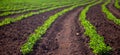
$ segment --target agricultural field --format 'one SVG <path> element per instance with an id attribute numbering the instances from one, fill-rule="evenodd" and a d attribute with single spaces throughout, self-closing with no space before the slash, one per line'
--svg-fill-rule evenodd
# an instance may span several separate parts
<path id="1" fill-rule="evenodd" d="M 0 55 L 120 55 L 120 0 L 0 0 Z"/>

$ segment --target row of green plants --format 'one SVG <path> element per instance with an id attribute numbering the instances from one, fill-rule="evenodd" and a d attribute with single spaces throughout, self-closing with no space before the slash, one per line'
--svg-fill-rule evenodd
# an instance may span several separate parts
<path id="1" fill-rule="evenodd" d="M 107 0 L 103 5 L 102 3 L 102 12 L 106 14 L 107 18 L 115 23 L 115 24 L 120 25 L 120 19 L 113 15 L 106 6 L 111 2 L 111 0 Z"/>
<path id="2" fill-rule="evenodd" d="M 28 8 L 39 7 L 45 3 L 45 1 L 44 3 L 39 1 L 40 0 L 19 0 L 21 1 L 15 0 L 2 0 L 0 6 L 0 11 L 5 11 L 18 10 L 24 9 Z M 48 2 L 47 2 L 46 3 L 50 3 Z"/>
<path id="3" fill-rule="evenodd" d="M 36 1 L 32 0 L 34 1 L 30 0 L 18 0 L 20 1 L 16 0 L 3 0 L 1 1 L 0 2 L 0 11 L 11 11 L 24 9 L 36 7 L 41 7 L 39 6 L 38 5 L 38 0 L 37 1 L 35 0 Z M 39 2 L 39 5 L 41 5 L 43 4 Z M 32 4 L 32 2 L 33 2 L 33 3 Z"/>
<path id="4" fill-rule="evenodd" d="M 18 4 L 17 5 L 13 5 L 9 6 L 9 5 L 5 7 L 0 7 L 0 11 L 5 12 L 10 11 L 14 11 L 26 9 L 31 8 L 37 8 L 38 6 L 26 5 L 22 6 L 24 5 Z"/>
<path id="5" fill-rule="evenodd" d="M 71 10 L 72 10 L 77 7 L 83 5 L 90 3 L 92 2 L 85 3 L 80 2 L 79 5 L 75 5 L 69 8 L 67 8 L 51 16 L 45 21 L 43 25 L 38 27 L 35 31 L 35 32 L 30 35 L 26 43 L 24 43 L 21 47 L 21 51 L 23 54 L 24 55 L 32 51 L 33 51 L 33 47 L 36 42 L 36 41 L 41 39 L 43 34 L 45 34 L 47 30 L 58 17 L 62 15 Z M 93 2 L 95 1 L 91 1 Z"/>
<path id="6" fill-rule="evenodd" d="M 12 23 L 18 21 L 19 21 L 28 17 L 42 13 L 55 9 L 62 7 L 65 7 L 63 6 L 59 6 L 57 7 L 53 7 L 48 9 L 37 11 L 39 12 L 32 12 L 25 14 L 22 15 L 15 18 L 5 18 L 4 20 L 0 21 L 0 26 L 1 26 Z"/>
<path id="7" fill-rule="evenodd" d="M 5 18 L 4 20 L 0 21 L 0 26 L 1 26 L 15 22 L 26 18 L 34 15 L 42 13 L 55 9 L 63 7 L 71 6 L 77 4 L 79 4 L 79 2 L 75 3 L 66 5 L 58 6 L 46 9 L 43 10 L 39 10 L 38 12 L 32 12 L 25 14 L 19 16 L 15 18 Z M 85 3 L 85 1 L 82 2 Z M 89 0 L 85 0 L 87 1 Z"/>
<path id="8" fill-rule="evenodd" d="M 34 10 L 32 11 L 37 10 L 38 10 L 47 8 L 51 6 L 53 7 L 50 3 L 49 6 L 45 6 L 37 7 L 29 7 L 29 8 L 16 11 L 6 11 L 2 13 L 0 13 L 0 16 L 5 16 L 15 14 L 22 13 L 30 11 Z"/>
<path id="9" fill-rule="evenodd" d="M 30 8 L 17 11 L 9 11 L 1 13 L 0 16 L 5 16 L 15 14 L 22 13 L 34 10 L 38 10 L 43 9 L 48 7 L 44 7 L 38 8 L 39 7 L 35 8 Z"/>
<path id="10" fill-rule="evenodd" d="M 81 12 L 79 16 L 79 20 L 81 24 L 81 26 L 82 24 L 85 30 L 84 34 L 87 36 L 89 36 L 90 40 L 89 44 L 91 49 L 93 49 L 93 53 L 102 55 L 103 54 L 104 54 L 111 50 L 111 47 L 106 45 L 104 41 L 104 37 L 99 35 L 97 32 L 95 27 L 86 19 L 87 17 L 86 18 L 87 13 L 91 7 L 98 4 L 102 2 L 104 0 L 99 0 L 98 2 L 91 4 L 85 7 Z"/>
<path id="11" fill-rule="evenodd" d="M 115 0 L 114 6 L 118 9 L 120 9 L 120 4 L 119 3 L 120 1 L 119 0 Z"/>
<path id="12" fill-rule="evenodd" d="M 16 0 L 1 0 L 0 3 L 0 11 L 10 11 L 19 10 L 23 9 L 21 10 L 26 9 L 27 9 L 35 7 L 39 7 L 43 6 L 41 7 L 45 6 L 49 6 L 49 4 L 56 5 L 56 4 L 60 4 L 63 3 L 61 4 L 66 3 L 74 2 L 72 3 L 77 2 L 81 1 L 79 0 L 74 1 L 72 0 L 59 0 L 59 3 L 58 0 L 46 0 L 48 1 L 44 0 L 18 0 L 20 1 Z"/>
<path id="13" fill-rule="evenodd" d="M 47 8 L 49 9 L 40 10 L 37 12 L 30 12 L 26 14 L 24 14 L 14 18 L 6 18 L 0 22 L 0 26 L 7 24 L 9 24 L 13 22 L 17 22 L 16 21 L 24 19 L 30 16 L 31 16 L 45 12 L 58 8 L 62 7 L 66 7 L 64 6 L 55 6 L 57 7 Z M 67 6 L 69 6 L 68 4 Z"/>
<path id="14" fill-rule="evenodd" d="M 5 16 L 15 14 L 22 13 L 30 11 L 32 12 L 32 9 L 34 12 L 34 10 L 38 11 L 37 10 L 45 9 L 49 9 L 48 8 L 57 6 L 64 5 L 71 4 L 71 2 L 66 2 L 68 3 L 63 2 L 56 4 L 58 2 L 54 2 L 54 4 L 53 6 L 53 2 L 51 3 L 44 4 L 39 7 L 32 8 L 34 7 L 30 8 L 32 7 L 26 9 L 15 11 L 9 11 L 1 13 L 0 16 Z M 72 3 L 73 3 L 73 2 L 72 1 Z"/>

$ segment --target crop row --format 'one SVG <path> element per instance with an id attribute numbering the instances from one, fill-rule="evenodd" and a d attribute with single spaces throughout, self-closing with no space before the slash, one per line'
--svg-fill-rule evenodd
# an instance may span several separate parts
<path id="1" fill-rule="evenodd" d="M 39 6 L 32 5 L 36 3 L 34 1 L 33 4 L 29 2 L 27 2 L 28 0 L 27 1 L 21 0 L 20 1 L 14 0 L 3 0 L 1 1 L 0 2 L 1 2 L 0 7 L 0 11 L 8 11 L 19 10 L 28 8 L 39 7 Z M 41 3 L 38 5 L 43 5 Z"/>
<path id="2" fill-rule="evenodd" d="M 59 2 L 56 0 L 50 0 L 46 1 L 42 0 L 44 1 L 40 0 L 34 0 L 36 1 L 32 0 L 19 0 L 21 1 L 15 0 L 3 0 L 1 1 L 0 2 L 1 2 L 0 7 L 0 11 L 10 11 L 19 10 L 23 9 L 21 10 L 26 9 L 27 9 L 35 7 L 37 7 L 35 8 L 39 7 L 43 6 L 42 7 L 44 6 L 48 6 L 50 4 L 54 5 L 58 4 L 62 4 L 65 3 L 63 4 L 73 2 L 78 2 L 79 0 L 74 1 L 70 0 L 64 1 L 66 0 L 60 0 Z M 8 1 L 9 1 L 9 2 L 8 3 Z"/>
<path id="3" fill-rule="evenodd" d="M 120 25 L 120 19 L 114 16 L 109 10 L 106 6 L 111 2 L 111 0 L 107 0 L 103 5 L 102 3 L 102 12 L 104 12 L 109 20 L 110 20 L 119 25 Z"/>
<path id="4" fill-rule="evenodd" d="M 32 12 L 25 14 L 22 15 L 15 18 L 5 18 L 4 20 L 0 21 L 0 26 L 1 26 L 12 23 L 13 22 L 15 22 L 26 18 L 34 15 L 46 12 L 54 9 L 64 7 L 73 5 L 78 4 L 80 4 L 78 2 L 76 3 L 66 5 L 62 6 L 64 5 L 60 6 L 54 7 L 42 10 L 40 10 L 37 12 Z M 85 3 L 85 1 L 82 2 Z M 87 0 L 87 1 L 88 1 L 89 0 Z"/>
<path id="5" fill-rule="evenodd" d="M 13 14 L 21 13 L 29 11 L 39 10 L 48 8 L 57 6 L 64 5 L 71 4 L 71 2 L 66 2 L 68 3 L 62 2 L 59 4 L 60 3 L 56 4 L 58 2 L 54 2 L 54 5 L 53 3 L 49 3 L 41 5 L 40 7 L 32 8 L 25 9 L 17 11 L 9 11 L 1 13 L 0 16 L 12 15 Z M 73 2 L 72 1 L 72 3 L 73 3 Z"/>
<path id="6" fill-rule="evenodd" d="M 37 10 L 43 9 L 48 7 L 42 7 L 40 8 L 36 7 L 38 8 L 33 8 L 25 9 L 18 11 L 9 11 L 1 13 L 0 16 L 5 16 L 14 14 L 28 12 L 26 11 Z"/>
<path id="7" fill-rule="evenodd" d="M 2 8 L 4 7 L 0 7 L 0 11 L 4 12 L 13 11 L 17 11 L 22 10 L 29 9 L 32 8 L 30 9 L 34 8 L 37 8 L 41 6 L 37 6 L 27 5 L 29 6 L 25 5 L 22 7 L 22 5 L 15 5 L 13 6 L 9 6 Z M 14 7 L 14 6 L 18 6 L 19 7 Z M 21 6 L 21 7 L 20 8 L 20 6 Z"/>
<path id="8" fill-rule="evenodd" d="M 65 6 L 60 6 L 56 7 L 53 7 L 48 9 L 37 11 L 39 12 L 32 12 L 25 14 L 22 15 L 15 18 L 5 18 L 4 20 L 0 21 L 0 26 L 1 26 L 12 23 L 13 22 L 14 22 L 24 19 L 28 17 L 42 13 L 52 10 L 58 8 L 63 7 Z"/>
<path id="9" fill-rule="evenodd" d="M 50 7 L 51 5 L 47 6 L 37 7 L 33 7 L 21 10 L 17 11 L 9 11 L 1 13 L 0 16 L 5 16 L 14 14 L 27 12 L 30 11 L 43 9 Z M 52 5 L 52 7 L 53 7 L 53 6 Z"/>
<path id="10" fill-rule="evenodd" d="M 88 4 L 88 3 L 81 3 L 83 2 L 80 3 L 69 8 L 67 8 L 51 16 L 45 21 L 43 25 L 38 27 L 33 34 L 30 35 L 26 43 L 23 44 L 23 46 L 21 46 L 21 52 L 24 54 L 31 52 L 34 45 L 38 39 L 41 39 L 42 35 L 46 33 L 47 30 L 58 17 L 69 11 L 74 9 L 76 7 L 83 5 Z M 95 1 L 91 1 L 93 2 Z M 91 3 L 90 1 L 89 4 L 90 2 Z"/>
<path id="11" fill-rule="evenodd" d="M 97 54 L 103 54 L 109 51 L 110 49 L 111 51 L 111 47 L 106 45 L 104 41 L 104 37 L 99 35 L 96 31 L 96 28 L 85 18 L 87 18 L 86 15 L 90 8 L 91 7 L 98 4 L 102 2 L 104 0 L 99 0 L 98 2 L 91 4 L 87 6 L 82 10 L 80 14 L 79 19 L 85 30 L 84 35 L 85 33 L 85 35 L 90 37 L 90 43 L 89 41 L 90 48 L 92 48 L 94 53 Z"/>
<path id="12" fill-rule="evenodd" d="M 6 11 L 17 10 L 29 8 L 38 7 L 44 6 L 48 4 L 49 6 L 49 3 L 52 3 L 57 1 L 53 0 L 53 2 L 51 2 L 52 0 L 47 1 L 45 2 L 46 1 L 34 0 L 36 1 L 32 0 L 19 0 L 21 1 L 15 0 L 3 0 L 2 2 L 1 0 L 0 9 L 2 11 Z M 8 1 L 9 1 L 9 2 L 8 3 Z"/>
<path id="13" fill-rule="evenodd" d="M 114 6 L 119 9 L 120 9 L 119 0 L 115 0 Z"/>

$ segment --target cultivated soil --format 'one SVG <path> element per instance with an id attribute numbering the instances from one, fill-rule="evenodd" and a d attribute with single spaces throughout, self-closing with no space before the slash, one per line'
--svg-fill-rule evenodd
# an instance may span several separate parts
<path id="1" fill-rule="evenodd" d="M 31 34 L 32 34 L 37 27 L 42 25 L 47 18 L 52 15 L 64 9 L 65 8 L 59 8 L 51 11 L 36 15 L 29 17 L 20 21 L 18 21 L 14 23 L 8 24 L 10 25 L 5 25 L 0 27 L 0 55 L 21 55 L 20 50 L 21 44 L 22 46 L 24 42 L 25 44 L 25 42 L 29 36 Z"/>
<path id="2" fill-rule="evenodd" d="M 80 12 L 83 8 L 84 7 L 79 7 L 67 13 L 60 17 L 52 24 L 51 28 L 49 28 L 45 35 L 42 38 L 42 40 L 38 40 L 37 44 L 34 47 L 34 48 L 33 52 L 32 52 L 27 55 L 93 55 L 93 54 L 89 47 L 88 48 L 89 37 L 88 39 L 85 35 L 84 37 L 84 30 L 79 21 L 78 22 L 78 17 Z"/>
<path id="3" fill-rule="evenodd" d="M 6 19 L 6 18 L 15 18 L 19 16 L 24 15 L 32 12 L 37 12 L 41 10 L 44 10 L 44 9 L 49 9 L 50 7 L 47 7 L 47 8 L 41 8 L 41 9 L 37 9 L 37 10 L 30 10 L 30 11 L 26 11 L 21 13 L 17 13 L 17 14 L 10 14 L 6 16 L 0 16 L 0 21 L 3 21 L 4 19 Z M 17 12 L 17 11 L 13 11 L 13 12 Z M 20 11 L 19 9 L 18 11 Z M 10 12 L 12 12 L 11 10 Z M 70 6 L 67 6 L 70 7 Z M 67 8 L 67 7 L 66 7 Z M 8 11 L 9 12 L 9 11 Z"/>
<path id="4" fill-rule="evenodd" d="M 111 13 L 115 16 L 120 19 L 120 10 L 114 7 L 114 5 L 115 1 L 113 0 L 112 0 L 110 4 L 107 5 L 109 6 L 107 6 Z"/>
<path id="5" fill-rule="evenodd" d="M 64 14 L 58 18 L 56 20 L 42 37 L 42 39 L 38 40 L 36 44 L 34 45 L 33 49 L 34 50 L 26 55 L 94 55 L 92 51 L 89 46 L 89 37 L 84 35 L 85 29 L 84 31 L 84 27 L 79 23 L 82 23 L 78 20 L 79 18 L 79 16 L 80 12 L 85 8 L 81 7 L 78 7 Z M 51 16 L 62 10 L 66 8 L 67 7 L 62 7 L 64 8 L 59 8 L 51 11 L 36 15 L 29 17 L 24 19 L 7 25 L 1 26 L 0 27 L 0 55 L 22 55 L 21 51 L 20 53 L 20 48 L 27 40 L 30 34 L 34 33 L 34 32 L 37 27 L 42 25 L 46 19 L 47 19 Z M 116 25 L 113 21 L 111 21 L 106 18 L 106 14 L 103 13 L 101 9 L 101 4 L 99 4 L 90 8 L 90 9 L 87 14 L 87 20 L 96 27 L 96 30 L 99 35 L 103 36 L 107 45 L 112 47 L 112 49 L 109 53 L 109 55 L 120 55 L 120 25 Z M 112 0 L 113 2 L 112 2 L 107 6 L 112 13 L 117 17 L 120 17 L 120 13 L 113 5 L 114 1 L 114 0 Z M 19 15 L 18 13 L 17 15 Z"/>
<path id="6" fill-rule="evenodd" d="M 99 34 L 102 36 L 104 36 L 105 42 L 106 44 L 112 47 L 112 51 L 108 54 L 113 55 L 120 55 L 120 26 L 115 24 L 116 23 L 112 23 L 114 22 L 107 19 L 105 14 L 103 13 L 101 9 L 101 5 L 97 5 L 92 7 L 91 7 L 88 13 L 87 14 L 87 19 L 95 26 L 98 33 Z"/>

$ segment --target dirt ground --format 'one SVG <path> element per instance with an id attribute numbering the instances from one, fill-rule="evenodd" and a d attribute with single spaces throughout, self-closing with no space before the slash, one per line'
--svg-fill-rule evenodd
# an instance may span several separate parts
<path id="1" fill-rule="evenodd" d="M 112 0 L 113 1 L 109 4 L 107 6 L 111 13 L 115 16 L 120 19 L 120 10 L 115 7 L 114 6 L 114 2 L 116 1 Z"/>
<path id="2" fill-rule="evenodd" d="M 120 55 L 120 26 L 115 24 L 116 23 L 112 23 L 114 22 L 107 19 L 105 14 L 102 12 L 101 7 L 100 5 L 96 5 L 96 6 L 91 7 L 88 13 L 87 14 L 87 19 L 95 26 L 98 33 L 99 34 L 102 36 L 104 36 L 104 37 L 106 44 L 112 47 L 112 52 L 111 50 L 110 55 Z"/>
<path id="3" fill-rule="evenodd" d="M 36 15 L 29 17 L 20 21 L 17 21 L 17 22 L 6 25 L 0 27 L 0 55 L 21 55 L 20 50 L 21 45 L 26 41 L 30 34 L 32 34 L 37 27 L 43 24 L 46 19 L 50 16 L 56 13 L 57 12 L 58 12 L 64 9 L 65 8 L 59 8 L 51 11 Z"/>
<path id="4" fill-rule="evenodd" d="M 37 55 L 93 55 L 93 54 L 89 47 L 88 48 L 88 43 L 89 39 L 85 36 L 84 36 L 83 32 L 84 34 L 84 30 L 82 26 L 81 26 L 79 21 L 78 18 L 80 12 L 83 8 L 84 7 L 81 7 L 77 8 L 67 13 L 60 17 L 55 21 L 51 27 L 43 37 L 42 40 L 38 41 L 34 48 L 34 51 L 31 53 L 27 55 L 34 55 L 32 54 Z"/>
<path id="5" fill-rule="evenodd" d="M 41 40 L 38 40 L 34 46 L 33 50 L 32 52 L 27 54 L 28 55 L 94 55 L 91 48 L 89 46 L 89 37 L 84 35 L 85 30 L 84 29 L 82 25 L 80 24 L 81 22 L 77 19 L 79 19 L 79 15 L 82 10 L 83 10 L 85 6 L 81 6 L 83 7 L 78 7 L 64 14 L 58 18 L 57 19 L 51 26 L 44 35 L 43 35 Z M 25 43 L 30 34 L 34 33 L 34 31 L 37 27 L 42 25 L 46 19 L 47 19 L 52 15 L 53 15 L 58 12 L 66 8 L 66 7 L 62 8 L 59 8 L 51 11 L 36 15 L 29 17 L 20 21 L 19 21 L 6 25 L 0 27 L 0 55 L 22 55 L 20 51 L 20 47 Z M 87 14 L 87 18 L 85 18 L 91 22 L 96 28 L 97 33 L 102 36 L 104 36 L 105 42 L 108 45 L 112 47 L 112 49 L 109 53 L 109 55 L 120 55 L 120 26 L 115 24 L 114 22 L 107 19 L 105 14 L 102 12 L 101 8 L 101 4 L 99 4 L 90 8 L 90 9 Z M 113 2 L 110 3 L 107 7 L 116 17 L 120 18 L 120 11 L 113 6 L 113 5 L 114 1 L 114 0 L 112 0 Z M 2 20 L 2 17 L 1 18 Z"/>

